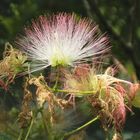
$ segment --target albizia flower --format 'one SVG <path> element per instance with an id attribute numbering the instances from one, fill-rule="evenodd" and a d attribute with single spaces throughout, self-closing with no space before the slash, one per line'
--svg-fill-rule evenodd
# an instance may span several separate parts
<path id="1" fill-rule="evenodd" d="M 66 81 L 66 89 L 76 91 L 78 91 L 74 93 L 76 97 L 78 95 L 83 96 L 92 94 L 101 93 L 99 94 L 110 91 L 109 90 L 114 93 L 118 92 L 123 94 L 125 93 L 125 89 L 122 87 L 134 85 L 131 82 L 114 77 L 114 69 L 110 67 L 104 72 L 106 73 L 101 74 L 97 74 L 97 71 L 95 69 L 91 68 L 87 68 L 86 72 L 83 68 L 83 70 L 85 74 L 79 76 L 77 73 L 74 75 L 70 73 L 65 73 Z M 82 68 L 81 69 L 82 71 Z"/>
<path id="2" fill-rule="evenodd" d="M 33 21 L 31 27 L 29 27 L 25 28 L 25 35 L 19 36 L 16 42 L 23 50 L 31 61 L 32 63 L 31 68 L 32 66 L 32 71 L 35 71 L 43 69 L 51 65 L 52 66 L 54 67 L 58 65 L 66 66 L 70 65 L 71 66 L 82 62 L 86 62 L 94 59 L 99 58 L 100 55 L 102 55 L 109 50 L 108 40 L 106 36 L 104 35 L 100 35 L 100 33 L 98 27 L 90 20 L 85 18 L 81 19 L 74 14 L 71 14 L 62 13 L 58 14 L 51 17 L 41 16 L 37 20 Z"/>
<path id="3" fill-rule="evenodd" d="M 132 110 L 128 107 L 130 106 L 128 103 L 130 99 L 129 94 L 129 88 L 127 87 L 132 87 L 133 85 L 131 82 L 114 77 L 114 73 L 115 73 L 113 68 L 109 67 L 103 74 L 96 74 L 96 70 L 92 68 L 87 70 L 83 69 L 83 71 L 87 74 L 78 76 L 77 73 L 74 75 L 65 73 L 66 77 L 65 89 L 70 92 L 68 93 L 76 97 L 85 97 L 88 102 L 92 104 L 94 111 L 95 109 L 97 110 L 93 112 L 95 113 L 96 111 L 99 116 L 100 114 L 100 118 L 103 123 L 104 126 L 107 127 L 113 124 L 115 128 L 117 131 L 121 130 L 125 122 L 126 114 L 127 109 Z"/>

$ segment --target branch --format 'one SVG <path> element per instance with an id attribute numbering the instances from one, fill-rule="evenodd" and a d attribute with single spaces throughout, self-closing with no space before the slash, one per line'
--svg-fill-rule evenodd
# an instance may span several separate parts
<path id="1" fill-rule="evenodd" d="M 90 16 L 94 14 L 91 13 L 95 13 L 97 17 L 100 21 L 100 22 L 105 30 L 107 30 L 108 33 L 112 36 L 113 40 L 118 41 L 122 47 L 121 48 L 123 52 L 124 52 L 128 59 L 129 59 L 133 62 L 136 72 L 138 79 L 140 79 L 140 72 L 139 74 L 140 67 L 139 63 L 135 60 L 134 51 L 132 48 L 132 46 L 131 46 L 126 43 L 128 41 L 124 41 L 120 35 L 119 35 L 114 31 L 112 26 L 108 24 L 105 18 L 99 9 L 95 1 L 96 0 L 83 0 L 83 1 L 85 8 L 87 11 L 88 16 L 92 17 Z M 94 12 L 91 10 L 94 9 Z"/>
<path id="2" fill-rule="evenodd" d="M 100 21 L 104 28 L 106 30 L 110 33 L 114 40 L 116 40 L 120 42 L 122 46 L 124 46 L 125 51 L 126 53 L 130 53 L 131 52 L 132 54 L 132 49 L 130 47 L 132 46 L 127 45 L 123 39 L 113 30 L 112 26 L 108 24 L 105 18 L 102 14 L 98 8 L 98 7 L 95 1 L 93 0 L 87 0 L 83 0 L 84 4 L 85 4 L 85 7 L 87 11 L 88 16 L 90 16 L 91 18 L 92 10 L 90 9 L 94 9 L 94 12 Z M 86 5 L 85 2 L 85 1 L 86 1 Z M 89 13 L 90 11 L 90 15 Z M 91 8 L 88 8 L 89 7 Z"/>
<path id="3" fill-rule="evenodd" d="M 64 138 L 69 136 L 79 131 L 88 126 L 94 122 L 99 119 L 99 116 L 98 116 L 94 118 L 93 119 L 81 126 L 76 129 L 69 132 L 64 135 Z"/>

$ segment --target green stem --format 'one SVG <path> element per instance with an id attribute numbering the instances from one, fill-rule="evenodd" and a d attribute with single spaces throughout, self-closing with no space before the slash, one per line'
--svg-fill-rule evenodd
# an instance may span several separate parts
<path id="1" fill-rule="evenodd" d="M 71 131 L 65 134 L 64 137 L 67 137 L 81 130 L 89 125 L 94 122 L 98 119 L 99 119 L 99 116 L 98 116 L 94 118 L 88 122 L 74 130 Z"/>
<path id="2" fill-rule="evenodd" d="M 67 90 L 55 89 L 51 89 L 52 91 L 57 92 L 69 93 L 73 93 L 86 94 L 92 94 L 97 92 L 95 91 L 85 91 L 71 90 Z"/>
<path id="3" fill-rule="evenodd" d="M 44 118 L 43 113 L 44 112 L 40 111 L 42 118 L 42 120 L 46 134 L 49 135 L 48 132 L 49 134 L 48 129 L 48 125 L 47 127 L 46 122 Z"/>
<path id="4" fill-rule="evenodd" d="M 33 125 L 34 120 L 32 119 L 34 118 L 32 118 L 28 131 L 24 140 L 27 140 L 28 138 Z"/>
<path id="5" fill-rule="evenodd" d="M 21 129 L 18 139 L 19 140 L 23 139 L 22 138 L 23 133 L 23 129 Z"/>
<path id="6" fill-rule="evenodd" d="M 48 121 L 46 122 L 44 118 L 43 112 L 41 111 L 40 111 L 42 118 L 43 123 L 45 131 L 47 135 L 49 140 L 53 140 L 53 139 L 50 128 L 51 128 L 50 123 L 50 121 Z M 47 124 L 47 125 L 46 126 L 46 124 Z"/>
<path id="7" fill-rule="evenodd" d="M 59 67 L 57 67 L 57 73 L 55 83 L 53 87 L 54 91 L 57 87 L 59 78 L 60 75 L 59 72 Z"/>

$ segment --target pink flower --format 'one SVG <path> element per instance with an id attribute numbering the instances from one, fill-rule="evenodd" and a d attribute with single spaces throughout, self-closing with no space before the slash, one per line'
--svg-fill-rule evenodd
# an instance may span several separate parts
<path id="1" fill-rule="evenodd" d="M 113 115 L 115 127 L 117 130 L 121 130 L 125 122 L 126 118 L 126 110 L 125 105 L 124 98 L 121 94 L 121 93 L 118 92 L 118 98 L 119 96 L 118 100 L 119 98 L 118 103 L 118 105 L 113 112 Z"/>
<path id="2" fill-rule="evenodd" d="M 104 35 L 100 35 L 98 28 L 92 21 L 85 18 L 81 19 L 74 14 L 71 14 L 62 13 L 58 14 L 51 17 L 41 16 L 37 20 L 33 21 L 31 27 L 29 27 L 25 28 L 25 35 L 20 36 L 16 41 L 16 42 L 22 49 L 27 55 L 29 59 L 32 63 L 31 68 L 32 68 L 31 72 L 43 69 L 51 65 L 52 66 L 54 67 L 58 65 L 68 66 L 68 65 L 72 66 L 83 62 L 91 61 L 98 58 L 102 55 L 109 50 L 108 41 L 107 37 Z"/>

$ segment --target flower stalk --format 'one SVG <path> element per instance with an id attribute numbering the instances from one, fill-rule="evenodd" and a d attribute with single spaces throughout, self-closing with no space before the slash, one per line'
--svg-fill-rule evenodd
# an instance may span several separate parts
<path id="1" fill-rule="evenodd" d="M 94 122 L 99 119 L 99 116 L 96 116 L 96 117 L 89 121 L 83 125 L 74 130 L 71 131 L 65 134 L 64 137 L 67 137 L 83 129 L 88 126 Z"/>
<path id="2" fill-rule="evenodd" d="M 33 127 L 34 119 L 32 118 L 30 123 L 29 128 L 27 132 L 24 140 L 28 140 L 28 138 L 30 134 L 32 127 Z"/>
<path id="3" fill-rule="evenodd" d="M 85 91 L 71 90 L 65 90 L 61 89 L 63 90 L 59 89 L 51 89 L 51 91 L 65 93 L 73 93 L 86 94 L 95 94 L 97 92 L 95 91 Z"/>
<path id="4" fill-rule="evenodd" d="M 22 138 L 24 130 L 22 129 L 21 128 L 20 133 L 18 139 L 18 140 L 22 140 Z"/>

